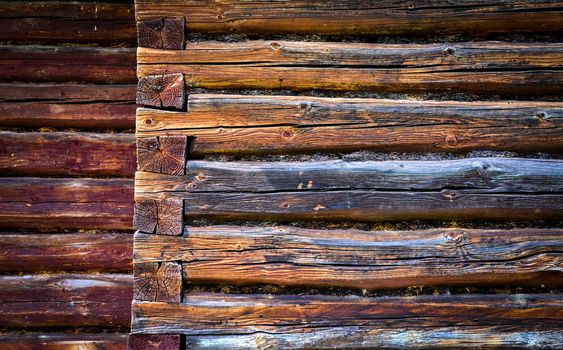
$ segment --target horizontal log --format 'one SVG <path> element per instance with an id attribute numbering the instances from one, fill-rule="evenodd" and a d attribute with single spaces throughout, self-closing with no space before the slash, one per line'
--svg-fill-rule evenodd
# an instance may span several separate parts
<path id="1" fill-rule="evenodd" d="M 562 32 L 563 26 L 560 21 L 562 3 L 558 1 L 522 1 L 518 0 L 504 1 L 499 0 L 450 2 L 443 0 L 428 1 L 421 3 L 396 0 L 379 1 L 375 4 L 370 1 L 340 1 L 336 0 L 324 1 L 303 0 L 297 1 L 262 1 L 242 2 L 234 0 L 222 1 L 211 6 L 203 1 L 193 1 L 173 0 L 153 1 L 136 1 L 135 7 L 137 20 L 159 19 L 164 16 L 185 16 L 187 32 L 222 33 L 244 33 L 248 35 L 283 33 L 332 35 L 378 35 L 467 34 L 471 35 L 501 33 Z"/>
<path id="2" fill-rule="evenodd" d="M 133 179 L 85 179 L 43 178 L 23 177 L 19 178 L 0 178 L 0 227 L 34 228 L 39 229 L 76 228 L 122 229 L 131 229 L 133 212 Z"/>
<path id="3" fill-rule="evenodd" d="M 1 233 L 0 238 L 0 271 L 7 272 L 76 271 L 132 272 L 132 262 L 133 236 L 128 233 L 100 233 L 92 234 L 80 233 L 58 234 Z"/>
<path id="4" fill-rule="evenodd" d="M 12 42 L 65 43 L 95 43 L 108 44 L 127 43 L 134 44 L 136 35 L 133 5 L 127 3 L 91 2 L 36 1 L 32 2 L 14 1 L 12 2 L 0 2 L 0 27 L 4 28 L 0 34 L 0 40 Z"/>
<path id="5" fill-rule="evenodd" d="M 126 48 L 67 47 L 63 46 L 15 46 L 5 45 L 0 47 L 0 76 L 2 81 L 35 82 L 83 82 L 103 84 L 119 84 L 136 83 L 135 70 L 136 64 L 135 49 Z"/>
<path id="6" fill-rule="evenodd" d="M 141 233 L 135 235 L 134 261 L 136 265 L 149 263 L 182 261 L 184 283 L 222 283 L 230 285 L 275 284 L 287 286 L 337 286 L 355 288 L 401 288 L 417 285 L 447 286 L 492 285 L 563 286 L 561 265 L 563 261 L 562 248 L 563 230 L 551 229 L 480 230 L 468 229 L 440 229 L 417 231 L 381 231 L 371 232 L 355 230 L 318 230 L 284 227 L 206 226 L 187 228 L 184 236 L 159 236 Z"/>
<path id="7" fill-rule="evenodd" d="M 0 126 L 33 128 L 44 127 L 67 128 L 90 128 L 133 129 L 135 117 L 135 103 L 136 85 L 90 85 L 68 84 L 36 84 L 0 83 Z"/>
<path id="8" fill-rule="evenodd" d="M 160 136 L 172 133 L 194 136 L 190 158 L 219 153 L 271 153 L 370 150 L 383 151 L 402 151 L 458 152 L 479 149 L 506 150 L 527 152 L 534 151 L 560 152 L 563 147 L 563 137 L 559 131 L 563 124 L 563 104 L 558 102 L 478 102 L 422 101 L 276 96 L 260 96 L 197 94 L 188 96 L 188 112 L 176 112 L 142 108 L 137 109 L 137 136 Z"/>
<path id="9" fill-rule="evenodd" d="M 0 171 L 4 175 L 62 176 L 102 176 L 125 177 L 133 176 L 136 167 L 135 156 L 135 138 L 133 134 L 104 134 L 69 132 L 26 133 L 0 132 Z"/>
<path id="10" fill-rule="evenodd" d="M 6 276 L 0 277 L 0 288 L 3 292 L 0 296 L 0 326 L 6 328 L 27 327 L 25 328 L 56 327 L 66 328 L 71 327 L 127 327 L 130 323 L 130 311 L 132 295 L 132 276 L 125 274 L 79 275 L 64 274 L 62 275 L 40 275 Z"/>
<path id="11" fill-rule="evenodd" d="M 544 94 L 563 94 L 561 63 L 563 55 L 563 46 L 558 44 L 517 44 L 493 42 L 446 44 L 371 44 L 273 41 L 252 41 L 240 43 L 202 42 L 190 45 L 184 50 L 163 50 L 138 47 L 137 56 L 138 60 L 137 73 L 139 77 L 170 73 L 183 73 L 187 86 L 211 89 L 283 89 L 307 91 L 312 90 L 366 90 L 378 92 L 409 92 L 418 93 L 439 91 L 513 95 Z"/>
<path id="12" fill-rule="evenodd" d="M 42 333 L 10 334 L 4 334 L 0 335 L 0 346 L 5 350 L 35 350 L 39 349 L 46 350 L 96 350 L 100 349 L 111 350 L 126 350 L 127 338 L 127 334 L 113 333 L 94 334 L 84 333 Z"/>
<path id="13" fill-rule="evenodd" d="M 182 304 L 133 302 L 132 332 L 155 333 L 183 333 L 187 335 L 204 335 L 215 336 L 267 332 L 273 334 L 299 334 L 326 328 L 366 327 L 367 329 L 424 327 L 429 330 L 435 327 L 450 327 L 454 324 L 460 330 L 486 326 L 505 326 L 524 331 L 543 330 L 560 330 L 563 325 L 563 302 L 559 294 L 515 295 L 447 295 L 433 296 L 364 298 L 354 297 L 272 295 L 232 295 L 205 293 L 185 294 Z"/>

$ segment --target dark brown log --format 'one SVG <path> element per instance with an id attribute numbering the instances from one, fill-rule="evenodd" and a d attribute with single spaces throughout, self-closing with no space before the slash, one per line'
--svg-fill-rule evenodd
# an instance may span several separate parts
<path id="1" fill-rule="evenodd" d="M 176 51 L 139 48 L 137 53 L 138 63 L 137 73 L 139 77 L 174 72 L 183 72 L 187 86 L 215 89 L 285 89 L 306 91 L 311 90 L 367 90 L 377 92 L 409 92 L 418 93 L 439 91 L 513 95 L 539 95 L 563 93 L 561 64 L 563 55 L 563 46 L 558 44 L 517 44 L 493 42 L 423 45 L 419 44 L 366 44 L 310 42 L 284 42 L 258 41 L 245 43 L 227 43 L 205 42 L 187 46 L 186 50 Z"/>
<path id="2" fill-rule="evenodd" d="M 222 1 L 211 6 L 207 2 L 199 1 L 168 0 L 164 1 L 150 0 L 152 1 L 136 1 L 136 20 L 158 19 L 163 16 L 185 16 L 187 32 L 222 33 L 243 33 L 254 36 L 263 34 L 286 33 L 332 35 L 393 35 L 458 34 L 485 35 L 497 33 L 563 32 L 563 24 L 559 20 L 563 4 L 559 1 L 522 1 L 518 0 L 504 1 L 499 0 L 481 1 L 461 1 L 451 2 L 444 0 L 427 1 L 422 3 L 396 0 L 377 1 L 341 1 L 337 0 L 321 1 L 306 0 L 296 1 L 262 1 L 242 2 L 235 0 Z"/>
<path id="3" fill-rule="evenodd" d="M 0 276 L 0 315 L 0 326 L 4 328 L 24 327 L 28 328 L 49 327 L 86 327 L 91 326 L 112 328 L 113 327 L 124 327 L 130 325 L 130 311 L 132 295 L 132 276 L 125 274 L 80 275 L 65 274 L 55 275 Z"/>
<path id="4" fill-rule="evenodd" d="M 173 112 L 142 108 L 137 109 L 137 131 L 139 136 L 157 136 L 172 133 L 192 136 L 196 138 L 191 147 L 190 159 L 216 153 L 268 153 L 371 150 L 384 151 L 407 151 L 456 152 L 485 149 L 521 151 L 544 151 L 559 152 L 563 147 L 563 137 L 559 131 L 562 126 L 563 104 L 556 102 L 473 102 L 354 99 L 274 96 L 210 95 L 190 95 L 188 112 Z"/>
<path id="5" fill-rule="evenodd" d="M 134 299 L 140 301 L 157 301 L 175 303 L 181 302 L 182 286 L 182 270 L 181 265 L 175 262 L 163 262 L 161 263 L 138 263 L 134 265 Z"/>
<path id="6" fill-rule="evenodd" d="M 0 171 L 4 175 L 71 176 L 102 176 L 125 177 L 133 176 L 135 169 L 135 138 L 133 134 L 105 134 L 65 132 L 31 133 L 0 132 Z"/>
<path id="7" fill-rule="evenodd" d="M 0 271 L 7 272 L 75 271 L 132 272 L 133 235 L 127 233 L 105 233 L 87 234 L 83 233 L 57 234 L 1 233 L 0 238 Z"/>
<path id="8" fill-rule="evenodd" d="M 135 50 L 127 48 L 66 47 L 62 46 L 11 46 L 5 45 L 0 47 L 0 80 L 5 81 L 32 82 L 83 82 L 105 84 L 120 84 L 133 83 L 137 81 L 135 74 L 136 61 Z"/>
<path id="9" fill-rule="evenodd" d="M 136 233 L 134 260 L 136 265 L 172 261 L 182 261 L 185 283 L 223 283 L 229 285 L 275 284 L 287 286 L 337 286 L 355 288 L 403 288 L 415 285 L 451 286 L 490 285 L 537 286 L 554 287 L 563 286 L 560 268 L 563 230 L 551 229 L 478 230 L 470 229 L 440 229 L 417 231 L 383 231 L 371 232 L 355 230 L 317 230 L 287 227 L 204 226 L 187 228 L 183 237 L 166 237 Z"/>
<path id="10" fill-rule="evenodd" d="M 135 103 L 136 85 L 97 85 L 51 84 L 8 84 L 2 83 L 0 87 L 0 125 L 11 127 L 25 127 L 90 128 L 133 129 L 135 117 Z"/>
<path id="11" fill-rule="evenodd" d="M 351 297 L 272 295 L 231 295 L 206 293 L 186 294 L 181 304 L 133 302 L 132 332 L 181 333 L 188 335 L 208 335 L 212 336 L 266 332 L 273 334 L 293 334 L 328 328 L 365 327 L 369 329 L 416 327 L 450 327 L 454 325 L 460 329 L 487 326 L 504 326 L 523 331 L 560 330 L 563 325 L 563 301 L 558 294 L 480 295 L 446 295 L 434 296 L 369 298 Z"/>
<path id="12" fill-rule="evenodd" d="M 165 74 L 161 75 L 155 75 L 145 76 L 139 79 L 137 94 L 137 104 L 148 106 L 163 108 L 167 108 L 184 109 L 186 104 L 186 88 L 184 82 L 183 74 Z"/>
<path id="13" fill-rule="evenodd" d="M 159 20 L 141 21 L 137 22 L 137 28 L 138 46 L 143 47 L 159 49 L 163 49 L 180 50 L 184 48 L 184 42 L 185 22 L 184 17 L 165 17 Z"/>
<path id="14" fill-rule="evenodd" d="M 181 340 L 180 335 L 161 335 L 139 334 L 130 334 L 128 340 L 128 350 L 180 350 L 181 346 Z"/>
<path id="15" fill-rule="evenodd" d="M 136 35 L 135 31 L 134 8 L 130 3 L 93 2 L 35 1 L 31 2 L 17 1 L 0 2 L 0 27 L 4 30 L 0 31 L 0 41 L 18 42 L 53 43 L 72 43 L 129 44 L 134 44 Z"/>
<path id="16" fill-rule="evenodd" d="M 141 137 L 137 138 L 137 156 L 138 170 L 141 171 L 173 175 L 183 175 L 185 171 L 186 160 L 187 156 L 188 140 L 187 136 L 160 136 L 158 137 Z"/>
<path id="17" fill-rule="evenodd" d="M 41 229 L 70 228 L 127 229 L 132 228 L 133 204 L 133 187 L 134 181 L 130 179 L 84 179 L 40 178 L 26 177 L 22 178 L 0 178 L 0 227 L 36 228 Z"/>
<path id="18" fill-rule="evenodd" d="M 133 220 L 133 225 L 135 229 L 148 233 L 155 233 L 159 235 L 181 235 L 183 228 L 183 219 L 182 221 L 183 204 L 181 200 L 173 199 L 166 199 L 162 200 L 135 200 L 135 212 Z"/>
<path id="19" fill-rule="evenodd" d="M 84 333 L 66 333 L 48 333 L 42 332 L 40 333 L 12 334 L 4 334 L 0 335 L 0 347 L 5 350 L 99 350 L 126 350 L 127 338 L 127 334 L 113 333 L 94 334 Z"/>

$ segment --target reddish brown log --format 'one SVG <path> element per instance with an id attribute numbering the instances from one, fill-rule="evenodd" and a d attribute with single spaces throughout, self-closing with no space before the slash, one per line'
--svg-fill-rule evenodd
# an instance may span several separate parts
<path id="1" fill-rule="evenodd" d="M 184 42 L 185 22 L 184 17 L 166 17 L 159 20 L 141 21 L 137 22 L 137 28 L 138 46 L 141 47 L 164 49 L 180 50 L 184 48 Z"/>
<path id="2" fill-rule="evenodd" d="M 161 263 L 142 263 L 134 265 L 134 299 L 141 301 L 156 301 L 178 303 L 181 301 L 182 284 L 182 270 L 181 265 L 175 262 L 165 262 Z"/>
<path id="3" fill-rule="evenodd" d="M 175 199 L 168 199 L 160 201 L 148 200 L 135 201 L 135 207 L 134 222 L 133 224 L 134 228 L 146 233 L 153 233 L 165 235 L 181 235 L 183 227 L 183 201 Z"/>
<path id="4" fill-rule="evenodd" d="M 141 105 L 163 108 L 167 108 L 184 109 L 186 105 L 186 88 L 184 82 L 183 74 L 179 73 L 175 74 L 151 75 L 142 77 L 139 81 L 137 95 L 137 103 Z"/>
<path id="5" fill-rule="evenodd" d="M 185 175 L 186 156 L 188 143 L 188 137 L 184 136 L 162 136 L 156 137 L 137 138 L 137 153 L 138 171 L 158 173 L 172 175 Z"/>
<path id="6" fill-rule="evenodd" d="M 84 333 L 52 333 L 36 332 L 38 333 L 14 334 L 4 334 L 0 335 L 0 347 L 4 350 L 103 350 L 126 350 L 127 334 L 113 333 L 94 334 Z"/>
<path id="7" fill-rule="evenodd" d="M 128 340 L 128 350 L 180 350 L 180 343 L 181 339 L 180 335 L 154 335 L 148 334 L 130 334 Z"/>

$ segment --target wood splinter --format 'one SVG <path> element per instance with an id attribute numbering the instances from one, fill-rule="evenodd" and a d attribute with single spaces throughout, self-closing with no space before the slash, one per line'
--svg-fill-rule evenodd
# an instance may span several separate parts
<path id="1" fill-rule="evenodd" d="M 185 109 L 186 103 L 186 88 L 184 82 L 184 77 L 182 73 L 176 73 L 172 74 L 150 75 L 141 77 L 139 80 L 137 90 L 136 103 L 140 105 L 161 108 L 172 108 L 180 110 Z"/>
<path id="2" fill-rule="evenodd" d="M 165 174 L 170 175 L 185 175 L 186 158 L 188 145 L 188 136 L 161 136 L 159 137 L 151 137 L 137 138 L 137 167 L 139 171 Z"/>
<path id="3" fill-rule="evenodd" d="M 175 199 L 169 199 L 161 201 L 149 200 L 135 201 L 134 225 L 135 229 L 147 233 L 154 233 L 164 235 L 178 235 L 182 234 L 183 226 L 183 201 Z"/>
<path id="4" fill-rule="evenodd" d="M 147 334 L 130 334 L 128 337 L 128 350 L 179 350 L 181 342 L 181 335 Z"/>
<path id="5" fill-rule="evenodd" d="M 134 265 L 134 299 L 142 301 L 178 303 L 181 301 L 182 281 L 182 270 L 181 265 L 175 262 L 163 262 L 161 263 L 140 263 Z"/>
<path id="6" fill-rule="evenodd" d="M 184 48 L 185 36 L 185 21 L 184 17 L 166 17 L 161 19 L 155 20 L 141 21 L 137 22 L 138 47 L 143 47 L 159 49 L 181 50 Z"/>

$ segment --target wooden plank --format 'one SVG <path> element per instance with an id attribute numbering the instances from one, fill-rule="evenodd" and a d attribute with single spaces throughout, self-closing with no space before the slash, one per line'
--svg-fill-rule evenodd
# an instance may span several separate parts
<path id="1" fill-rule="evenodd" d="M 0 272 L 11 272 L 72 271 L 79 271 L 132 272 L 132 260 L 133 236 L 128 233 L 97 233 L 93 234 L 81 233 L 57 234 L 11 233 L 1 233 L 0 238 Z"/>
<path id="2" fill-rule="evenodd" d="M 49 327 L 59 327 L 63 328 L 72 327 L 127 327 L 130 323 L 130 312 L 132 293 L 132 276 L 125 274 L 103 274 L 99 275 L 69 274 L 60 275 L 40 275 L 6 276 L 0 277 L 1 300 L 0 307 L 0 326 L 4 328 L 24 327 L 28 328 Z"/>
<path id="3" fill-rule="evenodd" d="M 20 133 L 0 131 L 0 172 L 5 175 L 64 176 L 95 176 L 128 177 L 133 176 L 136 167 L 135 154 L 135 138 L 133 134 L 105 134 L 72 132 Z"/>
<path id="4" fill-rule="evenodd" d="M 287 286 L 337 286 L 355 288 L 403 288 L 415 285 L 451 286 L 492 285 L 541 286 L 552 287 L 563 286 L 561 266 L 563 261 L 561 253 L 563 230 L 551 229 L 478 230 L 472 229 L 439 229 L 416 231 L 317 230 L 288 227 L 205 226 L 187 228 L 182 237 L 165 237 L 139 233 L 135 234 L 134 261 L 136 265 L 181 261 L 185 283 L 223 283 L 229 285 L 276 284 Z"/>
<path id="5" fill-rule="evenodd" d="M 3 29 L 0 33 L 0 40 L 12 42 L 61 43 L 82 43 L 121 44 L 125 43 L 134 44 L 136 36 L 134 14 L 134 7 L 128 3 L 94 2 L 35 1 L 31 2 L 16 1 L 0 2 L 0 25 Z"/>
<path id="6" fill-rule="evenodd" d="M 138 62 L 137 73 L 139 77 L 170 73 L 183 73 L 187 86 L 211 89 L 283 89 L 307 91 L 312 90 L 367 90 L 377 92 L 409 92 L 418 93 L 439 91 L 513 95 L 554 94 L 563 93 L 561 64 L 563 55 L 563 46 L 558 44 L 517 44 L 493 42 L 446 44 L 373 44 L 271 41 L 251 41 L 236 43 L 210 42 L 199 42 L 179 51 L 138 48 L 137 55 Z"/>
<path id="7" fill-rule="evenodd" d="M 101 334 L 83 333 L 43 333 L 5 334 L 0 335 L 0 347 L 5 350 L 97 350 L 101 349 L 108 350 L 126 350 L 127 334 L 117 333 L 105 333 Z"/>
<path id="8" fill-rule="evenodd" d="M 190 159 L 210 154 L 279 153 L 373 150 L 411 152 L 425 151 L 436 152 L 460 152 L 478 149 L 507 150 L 527 152 L 534 151 L 560 152 L 563 147 L 563 137 L 559 131 L 563 125 L 563 104 L 558 102 L 479 102 L 423 101 L 275 96 L 260 96 L 191 94 L 188 100 L 188 112 L 175 112 L 141 108 L 137 109 L 137 134 L 141 137 L 180 134 L 196 137 L 191 148 Z"/>
<path id="9" fill-rule="evenodd" d="M 215 336 L 267 332 L 273 334 L 293 334 L 326 328 L 366 327 L 367 329 L 424 327 L 429 328 L 455 326 L 460 329 L 487 326 L 505 326 L 524 331 L 545 330 L 555 330 L 560 332 L 562 326 L 563 306 L 561 295 L 553 294 L 483 295 L 446 295 L 434 296 L 369 298 L 351 297 L 276 295 L 231 295 L 207 293 L 185 294 L 182 304 L 133 302 L 132 332 L 155 333 L 182 333 L 188 335 L 204 335 Z"/>
<path id="10" fill-rule="evenodd" d="M 136 64 L 135 50 L 128 48 L 67 47 L 63 46 L 20 46 L 2 45 L 0 49 L 0 76 L 2 81 L 35 82 L 83 82 L 103 84 L 124 84 L 136 82 L 135 70 Z"/>
<path id="11" fill-rule="evenodd" d="M 133 179 L 86 179 L 44 178 L 23 177 L 19 178 L 0 178 L 0 227 L 36 228 L 41 229 L 71 228 L 126 229 L 132 229 L 133 201 Z"/>
<path id="12" fill-rule="evenodd" d="M 164 1 L 148 0 L 136 0 L 135 7 L 137 20 L 156 19 L 165 16 L 185 16 L 187 32 L 222 33 L 243 33 L 250 35 L 285 33 L 331 35 L 372 35 L 471 34 L 471 35 L 521 32 L 525 33 L 540 32 L 563 32 L 563 26 L 559 20 L 562 3 L 558 1 L 522 1 L 518 0 L 504 1 L 499 0 L 450 2 L 443 0 L 435 0 L 422 3 L 393 0 L 379 1 L 375 4 L 371 1 L 340 1 L 336 0 L 322 1 L 307 0 L 293 1 L 262 1 L 242 2 L 234 0 L 222 1 L 211 6 L 205 1 L 168 0 Z"/>
<path id="13" fill-rule="evenodd" d="M 0 126 L 23 127 L 88 128 L 133 129 L 135 117 L 135 103 L 136 85 L 91 85 L 69 84 L 40 84 L 0 83 Z"/>
<path id="14" fill-rule="evenodd" d="M 128 350 L 181 350 L 181 339 L 180 335 L 162 335 L 140 334 L 130 334 L 128 340 Z"/>

